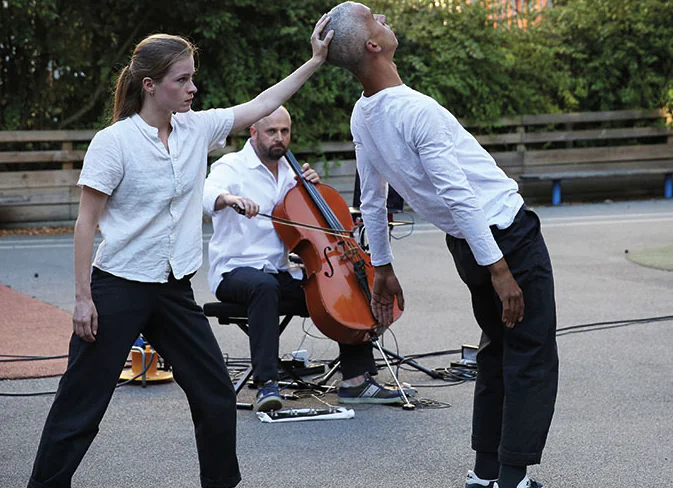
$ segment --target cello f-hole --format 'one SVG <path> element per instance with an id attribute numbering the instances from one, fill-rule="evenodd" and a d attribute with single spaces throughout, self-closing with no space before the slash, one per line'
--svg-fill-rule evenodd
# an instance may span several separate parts
<path id="1" fill-rule="evenodd" d="M 331 263 L 330 259 L 327 253 L 333 249 L 329 246 L 326 246 L 323 251 L 325 259 L 325 260 L 329 266 L 330 270 L 330 272 L 324 272 L 324 273 L 327 278 L 331 278 L 334 274 L 334 269 Z"/>

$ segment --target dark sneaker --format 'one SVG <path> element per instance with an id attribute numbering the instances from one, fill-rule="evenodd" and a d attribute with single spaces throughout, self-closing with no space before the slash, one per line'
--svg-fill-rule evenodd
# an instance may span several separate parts
<path id="1" fill-rule="evenodd" d="M 542 488 L 542 484 L 536 481 L 531 480 L 528 476 L 525 476 L 522 481 L 518 483 L 516 488 Z M 494 483 L 493 488 L 499 488 L 497 483 L 498 482 Z"/>
<path id="2" fill-rule="evenodd" d="M 467 475 L 466 480 L 465 488 L 494 488 L 495 480 L 485 480 L 480 478 L 471 470 L 469 470 Z"/>
<path id="3" fill-rule="evenodd" d="M 359 385 L 351 387 L 340 387 L 338 391 L 338 397 L 339 403 L 348 404 L 403 404 L 404 400 L 402 395 L 399 391 L 386 388 L 377 383 L 371 376 L 365 374 L 365 379 L 363 383 Z M 406 396 L 413 396 L 415 391 L 405 389 Z"/>
<path id="4" fill-rule="evenodd" d="M 257 411 L 266 412 L 274 410 L 279 410 L 282 406 L 281 398 L 278 387 L 276 382 L 270 380 L 260 386 L 256 395 L 255 407 Z"/>

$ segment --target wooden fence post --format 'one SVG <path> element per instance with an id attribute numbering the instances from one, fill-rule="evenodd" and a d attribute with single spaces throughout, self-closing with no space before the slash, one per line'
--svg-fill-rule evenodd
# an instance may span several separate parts
<path id="1" fill-rule="evenodd" d="M 516 147 L 517 152 L 524 152 L 526 151 L 525 140 L 525 126 L 523 125 L 519 125 L 516 129 L 517 134 L 519 134 L 519 141 L 520 141 L 517 145 L 517 149 Z M 522 123 L 523 124 L 523 120 Z"/>
<path id="2" fill-rule="evenodd" d="M 61 150 L 65 153 L 73 150 L 73 143 L 71 142 L 63 142 L 61 146 Z M 62 169 L 73 169 L 74 167 L 73 162 L 71 161 L 66 161 L 62 163 Z"/>
<path id="3" fill-rule="evenodd" d="M 668 133 L 667 142 L 668 145 L 673 146 L 673 109 L 666 110 L 662 108 L 661 113 L 665 120 L 665 123 L 668 129 Z"/>

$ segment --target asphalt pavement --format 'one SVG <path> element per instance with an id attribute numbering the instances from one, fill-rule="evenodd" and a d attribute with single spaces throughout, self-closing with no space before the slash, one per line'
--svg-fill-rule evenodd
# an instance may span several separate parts
<path id="1" fill-rule="evenodd" d="M 639 266 L 625 259 L 625 251 L 670 245 L 673 240 L 673 200 L 654 200 L 535 208 L 541 218 L 555 273 L 561 366 L 559 400 L 541 465 L 531 467 L 529 473 L 549 488 L 615 487 L 628 488 L 667 486 L 673 478 L 673 311 L 673 273 Z M 373 488 L 393 486 L 463 488 L 465 474 L 474 461 L 470 440 L 473 382 L 448 383 L 413 368 L 405 367 L 399 373 L 400 380 L 415 385 L 423 404 L 411 412 L 390 406 L 355 406 L 353 419 L 264 424 L 249 410 L 238 411 L 238 454 L 243 477 L 240 487 Z M 84 488 L 167 487 L 198 488 L 198 465 L 187 399 L 174 382 L 143 387 L 126 385 L 116 391 L 98 434 L 77 473 L 72 486 Z M 399 227 L 393 245 L 395 269 L 404 289 L 407 307 L 403 316 L 383 338 L 384 346 L 405 356 L 459 349 L 462 344 L 477 344 L 480 332 L 472 315 L 467 289 L 459 280 L 441 233 L 421 220 L 412 227 Z M 74 302 L 72 234 L 0 237 L 0 283 L 71 312 Z M 0 488 L 26 487 L 42 427 L 54 395 L 0 397 Z M 308 322 L 295 319 L 281 339 L 281 353 L 307 349 L 312 363 L 334 359 L 338 349 Z M 249 358 L 247 338 L 236 328 L 211 321 L 223 352 L 235 365 Z M 29 393 L 54 391 L 58 377 L 26 380 L 0 381 L 0 393 Z M 418 358 L 423 368 L 443 370 L 460 355 L 443 354 Z M 192 279 L 198 303 L 215 301 L 207 286 L 205 267 Z M 319 400 L 307 397 L 285 402 L 288 409 L 337 403 L 336 394 L 329 393 Z M 240 399 L 251 401 L 254 392 L 245 388 Z M 378 379 L 388 381 L 391 375 L 382 369 Z M 206 225 L 204 240 L 212 230 Z"/>

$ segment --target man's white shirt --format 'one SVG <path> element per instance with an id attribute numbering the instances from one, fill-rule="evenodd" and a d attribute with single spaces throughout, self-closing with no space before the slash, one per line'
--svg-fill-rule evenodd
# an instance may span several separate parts
<path id="1" fill-rule="evenodd" d="M 299 267 L 291 265 L 288 259 L 288 250 L 277 234 L 270 219 L 262 216 L 256 216 L 251 219 L 239 214 L 230 206 L 217 211 L 213 209 L 219 195 L 224 192 L 251 199 L 258 204 L 260 213 L 272 214 L 274 208 L 296 184 L 295 174 L 284 156 L 278 162 L 278 176 L 277 180 L 269 169 L 262 163 L 248 139 L 242 151 L 227 154 L 214 163 L 206 180 L 203 198 L 203 208 L 208 214 L 212 214 L 214 232 L 209 244 L 209 269 L 208 280 L 211 291 L 215 294 L 223 274 L 239 267 L 250 267 L 272 273 L 288 270 L 294 278 L 301 279 L 303 273 Z"/>
<path id="2" fill-rule="evenodd" d="M 393 258 L 389 242 L 386 203 L 388 183 L 404 198 L 405 202 L 422 217 L 453 237 L 466 239 L 478 263 L 483 266 L 492 264 L 503 257 L 495 241 L 489 227 L 508 228 L 523 203 L 516 182 L 506 176 L 488 153 L 461 125 L 453 115 L 434 100 L 404 85 L 384 89 L 369 97 L 362 96 L 356 104 L 351 117 L 351 129 L 356 149 L 357 165 L 361 180 L 361 209 L 368 235 L 373 266 L 390 263 Z"/>

